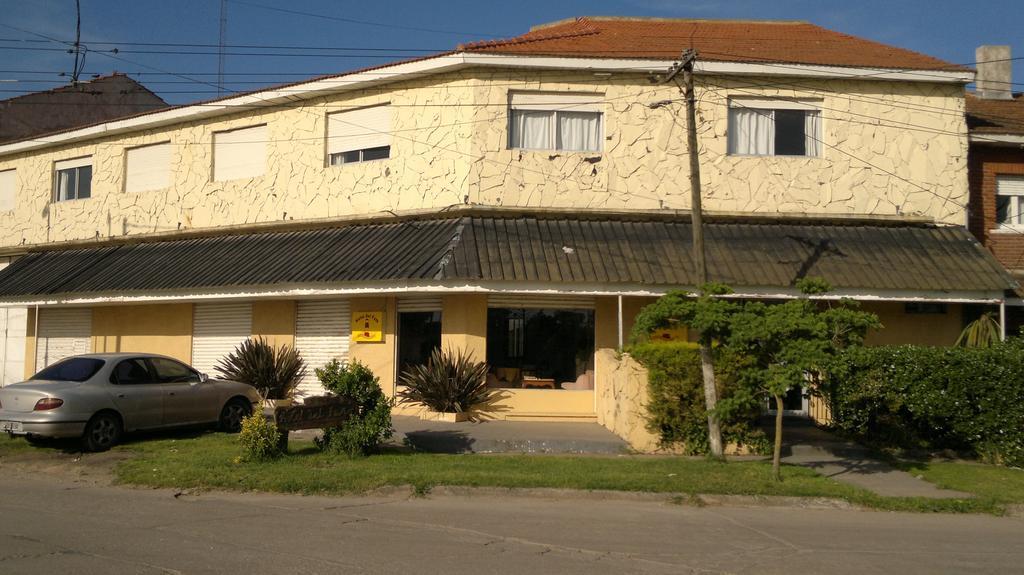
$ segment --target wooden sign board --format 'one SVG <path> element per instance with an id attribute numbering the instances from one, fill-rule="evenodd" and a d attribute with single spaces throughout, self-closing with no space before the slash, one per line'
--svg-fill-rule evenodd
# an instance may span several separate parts
<path id="1" fill-rule="evenodd" d="M 360 311 L 358 312 L 353 312 L 351 320 L 351 341 L 356 343 L 377 342 L 383 341 L 383 312 L 379 311 Z"/>
<path id="2" fill-rule="evenodd" d="M 688 341 L 688 336 L 686 328 L 664 328 L 654 330 L 649 337 L 650 343 L 669 342 L 684 342 Z"/>
<path id="3" fill-rule="evenodd" d="M 321 398 L 315 403 L 276 408 L 274 412 L 275 420 L 279 431 L 292 431 L 306 429 L 320 429 L 328 427 L 338 427 L 345 423 L 357 409 L 356 403 L 337 397 Z"/>

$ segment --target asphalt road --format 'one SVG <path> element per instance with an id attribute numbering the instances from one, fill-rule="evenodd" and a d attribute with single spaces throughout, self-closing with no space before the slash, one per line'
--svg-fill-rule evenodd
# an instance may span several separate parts
<path id="1" fill-rule="evenodd" d="M 172 491 L 129 489 L 0 469 L 0 573 L 248 573 L 414 573 L 557 573 L 561 574 L 730 572 L 735 573 L 1010 573 L 1024 570 L 1024 519 L 969 515 L 918 515 L 847 510 L 749 507 L 694 507 L 642 501 L 567 499 L 489 495 L 412 497 L 398 496 L 337 498 L 239 494 L 176 494 Z"/>

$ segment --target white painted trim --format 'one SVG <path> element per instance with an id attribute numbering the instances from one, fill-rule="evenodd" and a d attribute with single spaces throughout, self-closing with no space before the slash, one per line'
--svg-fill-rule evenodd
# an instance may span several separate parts
<path id="1" fill-rule="evenodd" d="M 968 138 L 970 143 L 994 143 L 1007 144 L 1024 145 L 1024 135 L 1012 134 L 969 134 Z"/>
<path id="2" fill-rule="evenodd" d="M 39 306 L 79 306 L 111 304 L 220 301 L 247 301 L 255 299 L 298 299 L 341 296 L 374 296 L 410 293 L 418 294 L 487 293 L 522 294 L 526 296 L 603 296 L 658 297 L 670 291 L 687 290 L 685 286 L 671 286 L 659 287 L 637 284 L 612 285 L 606 284 L 558 284 L 539 282 L 483 282 L 476 284 L 452 282 L 409 281 L 391 285 L 368 282 L 354 282 L 332 287 L 268 287 L 247 289 L 153 291 L 136 295 L 122 295 L 117 293 L 68 295 L 45 299 L 15 298 L 0 300 L 0 307 Z M 832 301 L 847 298 L 862 301 L 931 302 L 952 303 L 981 303 L 996 304 L 1006 301 L 1002 291 L 957 291 L 857 290 L 843 289 L 810 298 L 815 300 Z M 802 296 L 795 288 L 781 287 L 745 288 L 726 297 L 737 299 L 795 299 Z"/>
<path id="3" fill-rule="evenodd" d="M 247 109 L 303 100 L 403 80 L 474 66 L 545 69 L 588 70 L 609 72 L 662 73 L 676 62 L 669 60 L 555 57 L 468 53 L 455 53 L 291 85 L 194 105 L 188 105 L 65 132 L 47 137 L 22 141 L 0 146 L 0 156 L 121 133 L 145 130 L 210 117 L 235 113 L 239 107 Z M 920 71 L 815 65 L 697 61 L 696 73 L 715 75 L 774 76 L 942 83 L 968 83 L 973 81 L 975 72 Z"/>

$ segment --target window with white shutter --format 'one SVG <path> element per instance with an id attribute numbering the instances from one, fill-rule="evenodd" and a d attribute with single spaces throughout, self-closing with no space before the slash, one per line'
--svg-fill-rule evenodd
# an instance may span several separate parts
<path id="1" fill-rule="evenodd" d="M 388 104 L 328 114 L 328 129 L 327 146 L 328 162 L 331 166 L 381 159 L 390 158 L 391 136 L 391 117 L 392 109 Z"/>
<path id="2" fill-rule="evenodd" d="M 214 180 L 219 181 L 248 178 L 259 176 L 265 172 L 266 156 L 267 125 L 256 126 L 214 133 L 214 151 L 213 166 Z"/>
<path id="3" fill-rule="evenodd" d="M 998 225 L 1002 227 L 1024 227 L 1024 176 L 996 175 L 996 220 Z"/>
<path id="4" fill-rule="evenodd" d="M 125 155 L 125 191 L 131 193 L 150 191 L 164 189 L 170 187 L 170 170 L 172 146 L 169 142 L 127 149 Z"/>

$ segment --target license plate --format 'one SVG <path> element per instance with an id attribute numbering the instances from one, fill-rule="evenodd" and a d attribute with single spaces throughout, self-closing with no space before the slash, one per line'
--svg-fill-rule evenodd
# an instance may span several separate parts
<path id="1" fill-rule="evenodd" d="M 23 430 L 23 426 L 21 422 L 7 421 L 0 421 L 0 432 L 15 433 L 21 433 Z"/>

